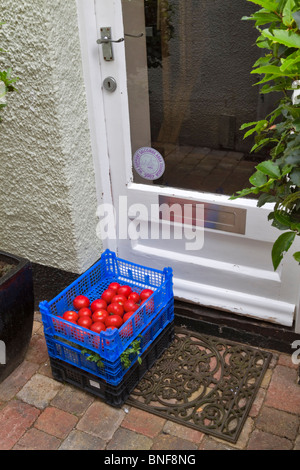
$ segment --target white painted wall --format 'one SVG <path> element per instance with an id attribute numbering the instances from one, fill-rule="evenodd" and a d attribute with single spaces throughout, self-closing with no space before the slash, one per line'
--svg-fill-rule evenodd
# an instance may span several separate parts
<path id="1" fill-rule="evenodd" d="M 97 194 L 101 194 L 101 187 L 95 185 L 95 173 L 92 153 L 79 38 L 76 0 L 1 0 L 0 21 L 8 22 L 0 32 L 0 43 L 8 52 L 0 56 L 0 69 L 11 65 L 15 75 L 19 76 L 18 93 L 8 94 L 8 105 L 3 115 L 4 120 L 0 125 L 0 249 L 27 257 L 34 262 L 74 272 L 81 273 L 100 257 L 103 245 L 96 235 L 96 224 Z"/>

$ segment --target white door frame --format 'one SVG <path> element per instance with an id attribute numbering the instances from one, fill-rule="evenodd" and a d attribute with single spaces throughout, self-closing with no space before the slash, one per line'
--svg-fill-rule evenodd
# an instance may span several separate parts
<path id="1" fill-rule="evenodd" d="M 80 38 L 82 61 L 83 73 L 86 91 L 87 104 L 91 143 L 94 166 L 96 187 L 97 201 L 98 206 L 102 204 L 112 204 L 112 194 L 110 182 L 110 165 L 109 160 L 103 94 L 101 86 L 102 82 L 101 70 L 99 60 L 99 52 L 96 44 L 97 36 L 95 16 L 95 9 L 94 0 L 77 0 L 79 34 Z M 112 239 L 103 241 L 103 249 L 108 248 L 115 252 L 116 248 L 116 241 Z M 90 46 L 94 43 L 94 47 Z"/>
<path id="2" fill-rule="evenodd" d="M 120 0 L 77 0 L 84 77 L 86 89 L 92 147 L 96 178 L 98 201 L 99 205 L 104 203 L 113 204 L 117 215 L 119 211 L 119 196 L 128 195 L 128 205 L 137 201 L 148 203 L 152 196 L 156 198 L 158 189 L 160 194 L 193 200 L 197 200 L 199 192 L 133 183 L 130 134 L 126 68 L 124 49 L 124 42 L 114 44 L 114 61 L 107 62 L 102 59 L 102 47 L 95 42 L 100 37 L 99 30 L 100 26 L 111 26 L 113 39 L 124 37 L 124 32 Z M 278 230 L 270 226 L 266 216 L 272 208 L 271 204 L 257 210 L 256 200 L 240 199 L 234 202 L 235 207 L 247 209 L 249 217 L 257 223 L 246 225 L 247 237 L 253 240 L 260 240 L 262 236 L 268 242 L 272 243 L 278 235 Z M 242 314 L 249 311 L 249 300 L 245 294 L 224 289 L 208 288 L 204 285 L 201 300 L 204 305 L 233 311 Z M 263 296 L 252 296 L 250 300 L 255 311 L 251 316 L 264 320 L 291 326 L 291 314 L 294 304 L 269 299 L 268 305 L 262 305 Z M 290 270 L 283 271 L 280 267 L 276 272 L 248 269 L 247 275 L 259 284 L 259 279 L 267 277 L 271 283 L 284 281 L 285 285 L 293 284 L 295 278 L 300 279 L 297 263 L 293 263 Z M 193 301 L 193 282 L 174 278 L 174 287 L 177 297 Z M 160 257 L 159 247 L 155 252 L 156 258 L 152 258 L 147 247 L 135 245 L 135 252 L 149 260 L 153 267 L 162 267 L 158 264 L 165 256 Z M 211 203 L 232 206 L 233 202 L 229 201 L 227 196 L 208 193 L 201 193 L 201 201 Z M 117 90 L 113 93 L 106 92 L 102 87 L 103 79 L 108 76 L 114 77 L 117 83 Z M 103 246 L 117 252 L 120 247 L 120 241 L 112 237 L 103 241 Z M 170 262 L 174 267 L 182 262 L 182 254 L 178 253 L 175 260 L 173 251 L 170 255 Z M 296 312 L 296 332 L 300 332 L 299 309 L 299 297 Z M 240 266 L 229 266 L 224 267 L 232 273 L 239 272 Z M 197 270 L 197 261 L 190 256 L 190 266 Z M 121 158 L 110 158 L 110 155 L 119 155 Z M 234 304 L 241 305 L 238 310 Z M 292 254 L 287 254 L 287 260 Z M 216 302 L 211 302 L 212 296 Z M 241 270 L 240 275 L 245 275 Z M 189 257 L 184 255 L 185 260 Z"/>

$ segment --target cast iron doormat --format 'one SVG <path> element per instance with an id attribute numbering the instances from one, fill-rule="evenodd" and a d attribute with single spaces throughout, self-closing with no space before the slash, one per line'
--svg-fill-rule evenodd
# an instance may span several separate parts
<path id="1" fill-rule="evenodd" d="M 210 435 L 235 443 L 239 436 L 265 373 L 271 360 L 272 354 L 255 348 L 214 337 L 199 334 L 182 327 L 175 327 L 175 337 L 174 341 L 142 379 L 129 397 L 125 403 Z"/>

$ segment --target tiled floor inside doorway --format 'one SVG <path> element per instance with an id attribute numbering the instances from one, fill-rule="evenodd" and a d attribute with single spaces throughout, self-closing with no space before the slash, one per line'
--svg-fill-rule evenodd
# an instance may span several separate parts
<path id="1" fill-rule="evenodd" d="M 246 187 L 250 187 L 249 178 L 255 171 L 255 167 L 262 159 L 258 156 L 253 156 L 246 153 L 229 150 L 217 150 L 204 147 L 180 146 L 173 144 L 167 144 L 153 143 L 152 147 L 158 150 L 163 156 L 165 160 L 165 171 L 163 175 L 156 183 L 161 185 L 186 189 L 230 195 Z"/>

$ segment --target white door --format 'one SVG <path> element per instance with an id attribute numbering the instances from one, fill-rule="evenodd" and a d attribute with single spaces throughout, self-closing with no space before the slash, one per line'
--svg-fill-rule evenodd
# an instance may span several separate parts
<path id="1" fill-rule="evenodd" d="M 275 273 L 271 261 L 271 246 L 279 234 L 266 219 L 271 208 L 257 208 L 255 199 L 228 200 L 231 194 L 244 186 L 255 164 L 248 155 L 245 145 L 237 130 L 241 123 L 256 119 L 256 113 L 265 111 L 266 106 L 257 95 L 254 100 L 252 83 L 247 82 L 253 57 L 245 59 L 245 51 L 252 47 L 253 39 L 241 33 L 243 40 L 232 33 L 238 29 L 241 15 L 239 9 L 234 15 L 234 8 L 242 2 L 235 0 L 228 1 L 228 18 L 226 18 L 226 2 L 193 2 L 189 0 L 77 0 L 83 59 L 96 171 L 103 190 L 103 198 L 99 199 L 100 226 L 105 230 L 104 246 L 116 251 L 120 257 L 159 269 L 168 266 L 173 268 L 175 297 L 194 303 L 227 311 L 228 315 L 237 314 L 292 327 L 298 312 L 300 270 L 289 254 Z M 109 204 L 103 212 L 105 202 L 113 205 L 115 212 L 114 225 L 109 218 Z M 99 39 L 106 36 L 109 26 L 113 43 L 99 43 Z"/>

